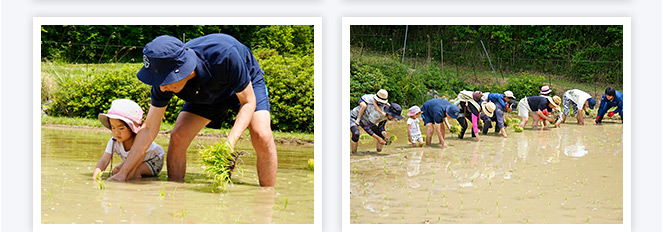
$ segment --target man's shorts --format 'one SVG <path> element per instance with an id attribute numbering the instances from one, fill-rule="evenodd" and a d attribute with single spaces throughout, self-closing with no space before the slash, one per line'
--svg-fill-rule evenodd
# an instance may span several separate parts
<path id="1" fill-rule="evenodd" d="M 430 123 L 441 124 L 443 120 L 446 115 L 439 115 L 441 114 L 431 115 L 435 113 L 433 113 L 429 111 L 422 111 L 422 113 L 421 115 L 425 126 L 426 125 Z"/>
<path id="2" fill-rule="evenodd" d="M 527 98 L 524 98 L 520 100 L 518 104 L 518 115 L 521 117 L 525 118 L 529 118 L 531 110 L 528 103 Z"/>
<path id="3" fill-rule="evenodd" d="M 566 95 L 564 95 L 563 98 L 563 114 L 567 116 L 568 116 L 570 112 L 570 108 L 572 108 L 573 109 L 575 114 L 577 115 L 578 113 L 578 107 L 576 103 L 571 100 L 571 99 L 566 97 Z"/>
<path id="4" fill-rule="evenodd" d="M 186 102 L 181 110 L 183 112 L 189 112 L 205 118 L 212 121 L 206 127 L 217 129 L 221 128 L 225 119 L 234 116 L 230 112 L 230 110 L 237 112 L 240 106 L 240 103 L 236 95 L 232 95 L 232 96 L 224 100 L 217 101 L 211 104 L 201 104 Z M 270 107 L 267 87 L 266 87 L 264 79 L 261 78 L 260 80 L 252 84 L 253 89 L 256 100 L 256 107 L 255 112 L 262 110 L 270 111 Z"/>

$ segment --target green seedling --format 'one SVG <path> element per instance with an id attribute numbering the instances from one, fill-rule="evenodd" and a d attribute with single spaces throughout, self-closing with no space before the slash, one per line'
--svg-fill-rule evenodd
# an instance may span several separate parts
<path id="1" fill-rule="evenodd" d="M 230 144 L 227 142 L 217 143 L 200 151 L 200 155 L 201 164 L 205 173 L 206 173 L 208 178 L 212 179 L 215 188 L 220 186 L 223 190 L 227 185 L 232 183 L 231 180 L 232 172 L 235 168 L 240 155 L 241 156 L 246 152 L 234 152 Z"/>
<path id="2" fill-rule="evenodd" d="M 309 159 L 307 164 L 309 165 L 307 166 L 309 170 L 314 171 L 314 159 Z"/>
<path id="3" fill-rule="evenodd" d="M 519 132 L 519 133 L 523 131 L 523 128 L 518 125 L 513 125 L 513 128 L 515 132 Z"/>
<path id="4" fill-rule="evenodd" d="M 389 145 L 396 141 L 397 140 L 397 136 L 395 135 L 391 135 L 387 144 L 388 145 Z"/>
<path id="5" fill-rule="evenodd" d="M 586 219 L 586 223 L 590 223 L 589 222 L 591 218 L 591 216 L 590 216 Z"/>
<path id="6" fill-rule="evenodd" d="M 372 137 L 370 135 L 366 134 L 361 134 L 360 137 L 360 139 L 365 140 L 365 139 L 369 139 Z"/>
<path id="7" fill-rule="evenodd" d="M 451 127 L 450 131 L 455 134 L 457 134 L 461 131 L 462 127 L 459 125 L 455 125 Z"/>
<path id="8" fill-rule="evenodd" d="M 164 200 L 163 199 L 166 195 L 165 191 L 162 185 L 160 188 L 160 192 L 159 196 L 160 200 Z"/>

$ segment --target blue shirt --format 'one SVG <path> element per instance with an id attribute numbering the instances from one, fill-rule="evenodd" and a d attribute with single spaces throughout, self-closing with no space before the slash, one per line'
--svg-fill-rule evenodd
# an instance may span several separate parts
<path id="1" fill-rule="evenodd" d="M 498 93 L 490 93 L 488 96 L 487 101 L 495 103 L 502 107 L 502 109 L 506 109 L 506 104 L 504 101 L 504 94 Z"/>
<path id="2" fill-rule="evenodd" d="M 605 93 L 602 97 L 599 108 L 598 113 L 599 117 L 605 114 L 612 107 L 618 107 L 613 112 L 621 115 L 623 114 L 622 109 L 623 111 L 623 93 L 619 92 L 620 91 L 615 90 L 615 96 L 612 101 L 607 100 Z"/>
<path id="3" fill-rule="evenodd" d="M 246 88 L 250 82 L 253 83 L 263 80 L 264 73 L 249 48 L 244 45 L 231 36 L 224 34 L 211 34 L 205 36 L 199 37 L 188 42 L 184 46 L 193 50 L 198 56 L 197 62 L 195 70 L 196 74 L 195 78 L 189 80 L 183 89 L 175 95 L 187 102 L 202 104 L 210 104 L 222 102 L 240 92 Z M 174 93 L 161 91 L 159 86 L 152 86 L 151 95 L 151 104 L 157 107 L 163 107 L 167 105 Z"/>

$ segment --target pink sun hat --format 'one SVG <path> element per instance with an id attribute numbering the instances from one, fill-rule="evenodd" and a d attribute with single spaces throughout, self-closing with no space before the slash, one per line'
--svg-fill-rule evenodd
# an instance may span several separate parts
<path id="1" fill-rule="evenodd" d="M 409 112 L 407 114 L 408 116 L 412 116 L 416 115 L 416 114 L 421 112 L 420 108 L 419 107 L 415 105 L 410 108 L 409 107 Z"/>
<path id="2" fill-rule="evenodd" d="M 118 119 L 124 121 L 130 128 L 134 133 L 138 133 L 139 130 L 142 123 L 142 118 L 144 113 L 138 104 L 131 100 L 127 99 L 117 99 L 112 101 L 110 110 L 105 114 L 99 114 L 98 117 L 101 122 L 106 128 L 111 129 L 109 118 Z"/>

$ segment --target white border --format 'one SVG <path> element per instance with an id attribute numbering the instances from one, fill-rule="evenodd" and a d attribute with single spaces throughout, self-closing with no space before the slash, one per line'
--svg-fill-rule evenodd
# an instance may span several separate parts
<path id="1" fill-rule="evenodd" d="M 624 105 L 624 112 L 632 112 L 631 107 L 631 17 L 451 17 L 447 18 L 441 17 L 373 17 L 369 18 L 359 17 L 344 17 L 342 25 L 342 96 L 341 125 L 349 125 L 350 69 L 350 25 L 357 25 L 497 25 L 623 25 L 624 49 L 623 55 Z M 528 231 L 549 231 L 553 232 L 582 230 L 583 231 L 630 231 L 631 224 L 631 117 L 625 117 L 623 136 L 624 151 L 623 170 L 623 213 L 624 217 L 623 224 L 593 224 L 589 225 L 581 224 L 538 224 L 530 225 L 508 224 L 491 224 L 487 225 L 471 224 L 422 225 L 416 224 L 383 224 L 379 225 L 355 224 L 350 224 L 350 154 L 349 149 L 350 133 L 342 133 L 342 226 L 347 231 L 361 231 L 372 230 L 401 231 L 422 230 L 439 231 L 443 230 L 452 231 Z"/>
<path id="2" fill-rule="evenodd" d="M 79 231 L 83 232 L 96 231 L 165 231 L 215 231 L 219 230 L 278 231 L 288 232 L 297 231 L 322 231 L 322 151 L 322 91 L 322 18 L 318 17 L 253 17 L 249 18 L 241 17 L 223 18 L 211 17 L 77 17 L 34 17 L 33 22 L 33 140 L 33 231 Z M 316 163 L 314 171 L 314 224 L 262 225 L 249 225 L 227 224 L 222 225 L 216 224 L 188 224 L 182 225 L 174 224 L 102 225 L 87 224 L 83 225 L 41 224 L 41 127 L 40 104 L 41 86 L 40 41 L 41 25 L 314 25 L 314 31 L 314 131 L 314 159 Z"/>

